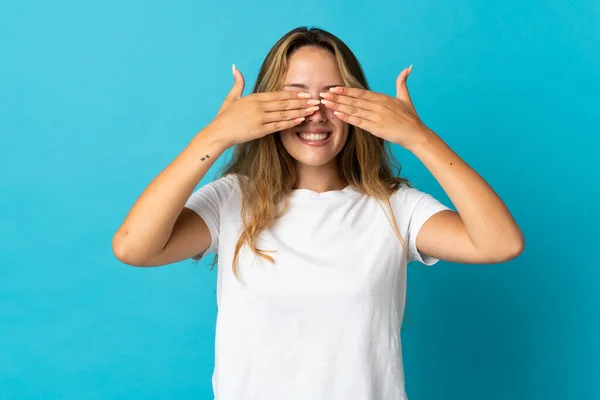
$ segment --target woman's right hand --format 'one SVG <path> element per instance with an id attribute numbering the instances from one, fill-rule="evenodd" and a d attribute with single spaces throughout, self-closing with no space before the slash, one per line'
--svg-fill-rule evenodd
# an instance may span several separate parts
<path id="1" fill-rule="evenodd" d="M 210 124 L 215 132 L 224 140 L 228 147 L 260 138 L 269 134 L 296 126 L 302 122 L 306 117 L 319 109 L 320 100 L 312 100 L 310 94 L 296 91 L 280 91 L 260 93 L 255 93 L 242 97 L 244 86 L 244 78 L 240 71 L 232 67 L 235 81 L 233 87 L 223 103 L 216 117 Z"/>

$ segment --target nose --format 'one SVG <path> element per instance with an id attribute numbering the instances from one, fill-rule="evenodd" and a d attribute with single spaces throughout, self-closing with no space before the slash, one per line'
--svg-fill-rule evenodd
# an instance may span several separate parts
<path id="1" fill-rule="evenodd" d="M 313 113 L 306 117 L 307 121 L 315 122 L 316 123 L 323 122 L 327 121 L 327 109 L 325 105 L 321 103 L 320 105 L 319 103 L 319 109 L 314 112 Z M 320 100 L 320 96 L 316 98 Z"/>

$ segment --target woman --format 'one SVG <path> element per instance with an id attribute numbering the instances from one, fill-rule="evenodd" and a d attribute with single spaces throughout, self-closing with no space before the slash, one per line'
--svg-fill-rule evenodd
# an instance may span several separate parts
<path id="1" fill-rule="evenodd" d="M 406 399 L 399 332 L 405 306 L 407 261 L 417 261 L 430 266 L 440 259 L 460 263 L 500 263 L 511 259 L 522 253 L 524 237 L 506 207 L 488 184 L 419 119 L 405 84 L 411 68 L 403 70 L 397 78 L 395 98 L 370 91 L 359 63 L 349 48 L 335 36 L 323 30 L 299 28 L 284 35 L 270 51 L 261 68 L 253 94 L 243 97 L 244 78 L 234 67 L 235 83 L 214 120 L 197 134 L 180 155 L 152 181 L 134 205 L 112 241 L 115 254 L 122 262 L 136 266 L 159 266 L 218 252 L 216 352 L 213 387 L 217 400 L 272 399 Z M 421 160 L 441 185 L 458 211 L 453 211 L 429 195 L 411 187 L 406 179 L 393 176 L 386 146 L 389 142 L 401 145 Z M 218 157 L 231 146 L 237 146 L 230 162 L 225 165 L 221 177 L 194 192 L 195 187 Z"/>

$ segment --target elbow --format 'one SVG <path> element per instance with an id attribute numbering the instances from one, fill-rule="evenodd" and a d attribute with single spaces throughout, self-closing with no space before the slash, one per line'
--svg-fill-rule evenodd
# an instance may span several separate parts
<path id="1" fill-rule="evenodd" d="M 516 235 L 515 234 L 515 238 L 513 246 L 513 257 L 511 258 L 515 258 L 522 254 L 525 248 L 525 240 L 523 232 L 519 229 Z"/>
<path id="2" fill-rule="evenodd" d="M 488 246 L 485 250 L 481 248 L 479 259 L 482 264 L 498 264 L 507 262 L 516 258 L 521 255 L 524 250 L 525 244 L 521 234 L 517 238 L 498 240 L 490 247 Z"/>
<path id="3" fill-rule="evenodd" d="M 523 235 L 519 234 L 516 238 L 506 244 L 505 249 L 501 258 L 500 262 L 506 262 L 514 259 L 520 256 L 523 252 L 525 247 L 525 243 Z"/>
<path id="4" fill-rule="evenodd" d="M 130 266 L 139 267 L 144 266 L 144 260 L 140 257 L 135 255 L 135 253 L 128 250 L 126 243 L 115 234 L 112 241 L 112 249 L 113 253 L 118 260 L 123 263 Z"/>
<path id="5" fill-rule="evenodd" d="M 511 260 L 516 258 L 522 254 L 524 250 L 525 244 L 524 245 L 524 240 L 521 240 L 517 242 L 511 247 L 511 251 L 508 254 L 508 260 Z"/>

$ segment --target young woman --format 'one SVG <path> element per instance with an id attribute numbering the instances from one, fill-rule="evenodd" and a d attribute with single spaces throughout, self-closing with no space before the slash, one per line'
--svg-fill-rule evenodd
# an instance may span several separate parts
<path id="1" fill-rule="evenodd" d="M 323 30 L 298 28 L 281 37 L 265 59 L 252 94 L 242 97 L 244 78 L 234 67 L 235 84 L 214 120 L 197 134 L 179 156 L 152 181 L 137 200 L 113 239 L 113 250 L 120 261 L 135 266 L 160 266 L 191 258 L 198 260 L 208 253 L 218 254 L 216 352 L 213 386 L 216 400 L 406 399 L 400 337 L 405 302 L 407 261 L 417 261 L 430 266 L 440 259 L 460 263 L 500 263 L 520 255 L 524 245 L 523 235 L 504 204 L 488 184 L 420 120 L 409 96 L 406 81 L 411 69 L 402 70 L 396 81 L 396 98 L 369 91 L 361 66 L 349 48 L 335 36 Z M 404 146 L 422 161 L 449 196 L 457 213 L 392 173 L 388 143 Z M 236 150 L 219 178 L 195 191 L 195 187 L 220 155 L 234 145 Z"/>

